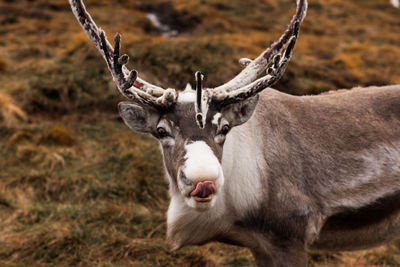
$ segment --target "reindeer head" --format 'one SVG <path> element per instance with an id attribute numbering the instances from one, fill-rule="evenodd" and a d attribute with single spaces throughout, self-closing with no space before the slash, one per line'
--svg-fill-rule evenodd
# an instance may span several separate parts
<path id="1" fill-rule="evenodd" d="M 105 59 L 120 92 L 135 103 L 123 102 L 119 104 L 120 114 L 126 124 L 133 130 L 152 134 L 159 140 L 161 145 L 166 169 L 170 182 L 170 187 L 173 194 L 179 195 L 188 206 L 200 210 L 207 210 L 213 206 L 219 194 L 223 190 L 224 176 L 221 165 L 222 154 L 225 138 L 233 127 L 243 124 L 252 116 L 258 101 L 258 93 L 277 82 L 283 74 L 289 62 L 299 31 L 299 26 L 305 16 L 307 5 L 307 0 L 297 0 L 297 11 L 287 29 L 281 38 L 254 60 L 246 59 L 241 59 L 240 63 L 245 67 L 236 77 L 224 85 L 214 88 L 203 89 L 203 73 L 196 72 L 196 91 L 189 86 L 183 91 L 177 91 L 173 89 L 164 89 L 149 83 L 139 78 L 135 70 L 129 71 L 125 65 L 128 61 L 129 57 L 125 55 L 120 56 L 120 34 L 116 35 L 114 48 L 110 45 L 103 31 L 96 26 L 81 0 L 70 0 L 71 7 L 82 27 Z"/>

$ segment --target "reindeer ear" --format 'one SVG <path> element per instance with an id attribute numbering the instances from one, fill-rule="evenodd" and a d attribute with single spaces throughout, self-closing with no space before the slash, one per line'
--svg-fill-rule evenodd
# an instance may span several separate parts
<path id="1" fill-rule="evenodd" d="M 143 107 L 127 102 L 122 102 L 118 104 L 118 106 L 120 115 L 127 126 L 132 129 L 136 131 L 143 132 L 154 132 L 157 124 L 159 120 L 160 115 L 157 110 L 149 107 Z"/>
<path id="2" fill-rule="evenodd" d="M 232 127 L 243 124 L 249 120 L 254 112 L 255 109 L 258 102 L 259 97 L 260 96 L 256 95 L 252 97 L 244 100 L 240 102 L 229 105 L 221 110 L 222 114 L 226 118 L 230 125 Z"/>

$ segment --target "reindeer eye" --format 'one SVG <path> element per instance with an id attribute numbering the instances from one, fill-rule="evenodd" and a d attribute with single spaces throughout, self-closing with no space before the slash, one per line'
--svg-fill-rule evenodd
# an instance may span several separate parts
<path id="1" fill-rule="evenodd" d="M 229 132 L 230 128 L 229 125 L 224 125 L 221 130 L 220 134 L 225 135 Z"/>
<path id="2" fill-rule="evenodd" d="M 158 127 L 157 130 L 158 137 L 161 139 L 162 138 L 164 138 L 168 136 L 168 132 L 162 127 Z"/>

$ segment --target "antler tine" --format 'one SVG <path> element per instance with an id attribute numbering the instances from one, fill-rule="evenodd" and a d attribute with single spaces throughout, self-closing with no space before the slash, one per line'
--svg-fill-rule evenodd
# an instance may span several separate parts
<path id="1" fill-rule="evenodd" d="M 213 94 L 213 100 L 219 101 L 219 99 L 226 99 L 227 95 L 233 96 L 241 93 L 229 93 L 236 90 L 243 91 L 243 89 L 251 87 L 254 83 L 251 83 L 255 80 L 271 65 L 271 61 L 281 62 L 279 70 L 285 69 L 286 65 L 282 62 L 280 58 L 276 58 L 277 55 L 281 53 L 283 49 L 287 44 L 286 53 L 291 53 L 297 37 L 300 23 L 302 22 L 306 14 L 307 6 L 307 0 L 297 0 L 297 9 L 287 29 L 277 42 L 274 43 L 258 57 L 252 61 L 248 59 L 241 59 L 240 63 L 246 67 L 234 78 L 225 84 L 210 90 Z M 273 79 L 274 80 L 279 77 L 275 75 Z M 291 57 L 287 58 L 285 53 L 285 57 L 288 61 Z M 273 66 L 277 64 L 272 62 Z M 261 79 L 267 79 L 265 77 Z M 259 79 L 255 83 L 260 81 Z M 233 101 L 231 100 L 227 102 Z"/>
<path id="2" fill-rule="evenodd" d="M 126 77 L 123 70 L 123 66 L 127 63 L 129 59 L 128 55 L 119 56 L 120 44 L 120 35 L 118 32 L 115 37 L 115 44 L 113 52 L 108 50 L 107 41 L 104 31 L 100 30 L 100 37 L 102 46 L 103 54 L 105 55 L 105 59 L 115 81 L 118 87 L 122 94 L 126 95 L 130 93 L 128 89 L 132 87 L 137 78 L 137 71 L 135 70 L 131 71 Z M 113 57 L 110 56 L 113 55 Z"/>
<path id="3" fill-rule="evenodd" d="M 151 84 L 139 78 L 136 70 L 130 71 L 125 66 L 129 59 L 129 55 L 122 55 L 120 58 L 120 44 L 121 38 L 120 34 L 116 34 L 114 49 L 109 43 L 103 30 L 99 29 L 87 11 L 82 1 L 83 0 L 69 0 L 73 12 L 82 27 L 85 31 L 89 38 L 100 52 L 106 61 L 109 69 L 118 88 L 121 93 L 128 98 L 140 103 L 151 106 L 158 109 L 164 109 L 169 107 L 176 102 L 176 91 L 173 89 L 165 89 Z"/>
<path id="4" fill-rule="evenodd" d="M 236 90 L 227 93 L 225 92 L 216 92 L 212 91 L 212 101 L 219 104 L 221 106 L 223 106 L 239 102 L 257 94 L 263 90 L 271 86 L 280 79 L 285 71 L 293 53 L 293 51 L 297 38 L 299 23 L 298 21 L 295 27 L 297 28 L 294 35 L 290 39 L 289 43 L 286 48 L 283 57 L 278 54 L 274 57 L 272 65 L 268 68 L 267 73 L 265 76 L 248 85 Z"/>

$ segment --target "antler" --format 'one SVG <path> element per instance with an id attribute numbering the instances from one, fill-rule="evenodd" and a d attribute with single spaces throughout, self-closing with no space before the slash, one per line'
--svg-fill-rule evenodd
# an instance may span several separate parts
<path id="1" fill-rule="evenodd" d="M 210 99 L 209 94 L 207 90 L 203 90 L 203 84 L 204 74 L 199 71 L 198 70 L 195 74 L 196 82 L 196 99 L 195 103 L 196 121 L 199 127 L 202 129 L 205 127 L 209 103 Z"/>
<path id="2" fill-rule="evenodd" d="M 242 59 L 239 61 L 245 68 L 234 78 L 225 84 L 213 89 L 208 89 L 210 93 L 213 102 L 219 103 L 221 105 L 226 105 L 240 101 L 255 95 L 266 88 L 271 86 L 281 78 L 289 62 L 292 55 L 293 49 L 297 39 L 299 31 L 299 26 L 306 14 L 307 6 L 307 0 L 297 0 L 297 9 L 287 29 L 277 42 L 274 43 L 258 57 L 254 60 L 246 59 Z M 267 75 L 257 80 L 256 79 L 267 69 Z"/>
<path id="3" fill-rule="evenodd" d="M 166 109 L 176 102 L 177 95 L 174 89 L 165 89 L 151 84 L 137 77 L 137 70 L 129 71 L 125 65 L 129 59 L 129 55 L 122 55 L 120 58 L 120 41 L 121 37 L 118 33 L 115 37 L 115 44 L 114 49 L 110 44 L 107 39 L 103 30 L 99 29 L 87 11 L 82 1 L 83 0 L 69 0 L 73 12 L 83 29 L 107 62 L 108 67 L 119 90 L 124 96 L 142 104 L 149 105 L 157 109 Z"/>

